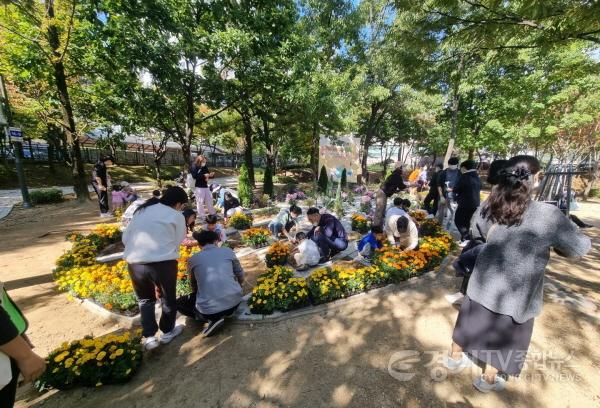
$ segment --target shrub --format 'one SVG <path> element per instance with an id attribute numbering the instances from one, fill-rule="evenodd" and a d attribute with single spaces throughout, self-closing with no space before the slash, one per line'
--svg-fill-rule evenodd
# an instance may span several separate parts
<path id="1" fill-rule="evenodd" d="M 250 207 L 252 202 L 253 195 L 252 188 L 250 181 L 248 170 L 244 163 L 240 168 L 240 172 L 238 180 L 238 196 L 241 202 L 244 207 Z"/>
<path id="2" fill-rule="evenodd" d="M 31 203 L 35 205 L 40 204 L 58 203 L 63 201 L 63 194 L 61 190 L 52 188 L 53 189 L 45 189 L 35 190 L 30 192 L 30 197 Z"/>
<path id="3" fill-rule="evenodd" d="M 328 182 L 328 178 L 327 171 L 324 165 L 321 168 L 319 177 L 318 182 L 319 191 L 322 193 L 326 193 L 327 192 Z"/>
<path id="4" fill-rule="evenodd" d="M 269 197 L 269 198 L 273 197 L 274 193 L 273 182 L 273 177 L 272 172 L 270 167 L 266 167 L 264 175 L 263 189 L 263 193 Z"/>
<path id="5" fill-rule="evenodd" d="M 228 219 L 228 226 L 232 227 L 238 230 L 244 230 L 250 228 L 252 225 L 253 220 L 251 216 L 245 214 L 245 213 L 240 212 L 236 213 Z"/>
<path id="6" fill-rule="evenodd" d="M 251 228 L 241 233 L 242 241 L 244 244 L 255 247 L 259 247 L 263 246 L 268 243 L 271 233 L 267 228 L 260 227 L 258 228 Z"/>
<path id="7" fill-rule="evenodd" d="M 126 383 L 132 378 L 139 368 L 142 359 L 141 338 L 141 329 L 133 333 L 127 332 L 120 334 L 111 334 L 95 338 L 90 336 L 70 343 L 65 343 L 50 353 L 46 359 L 46 371 L 36 382 L 36 389 L 41 390 L 50 388 L 67 389 L 77 385 L 92 386 L 100 386 L 106 384 Z"/>

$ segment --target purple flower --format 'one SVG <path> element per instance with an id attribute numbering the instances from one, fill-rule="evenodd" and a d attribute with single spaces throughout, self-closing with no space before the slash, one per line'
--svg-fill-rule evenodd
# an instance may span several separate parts
<path id="1" fill-rule="evenodd" d="M 371 197 L 367 195 L 365 195 L 361 197 L 361 203 L 366 204 L 367 204 L 371 202 Z"/>

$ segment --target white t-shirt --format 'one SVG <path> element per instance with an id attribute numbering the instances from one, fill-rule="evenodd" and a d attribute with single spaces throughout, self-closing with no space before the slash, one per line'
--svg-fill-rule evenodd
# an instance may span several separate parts
<path id="1" fill-rule="evenodd" d="M 304 261 L 304 264 L 309 265 L 317 265 L 320 259 L 320 255 L 319 250 L 315 242 L 310 239 L 304 239 L 298 246 L 299 253 L 300 253 Z"/>
<path id="2" fill-rule="evenodd" d="M 184 216 L 178 211 L 168 206 L 159 203 L 143 209 L 135 214 L 123 234 L 123 242 L 125 246 L 124 259 L 129 263 L 150 263 L 171 260 L 177 260 L 179 256 L 179 246 L 186 236 L 186 228 Z"/>
<path id="3" fill-rule="evenodd" d="M 392 245 L 396 245 L 396 238 L 398 241 L 398 245 L 405 249 L 413 249 L 417 247 L 418 243 L 418 229 L 414 222 L 409 218 L 408 228 L 405 233 L 400 233 L 397 228 L 397 222 L 401 215 L 393 215 L 386 220 L 386 226 L 385 231 L 388 238 L 388 242 Z"/>

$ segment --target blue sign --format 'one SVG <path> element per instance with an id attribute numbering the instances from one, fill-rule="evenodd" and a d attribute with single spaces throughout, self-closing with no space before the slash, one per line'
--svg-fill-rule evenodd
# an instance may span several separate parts
<path id="1" fill-rule="evenodd" d="M 21 142 L 23 141 L 23 137 L 21 128 L 14 127 L 10 127 L 9 129 L 9 133 L 10 139 L 12 142 Z"/>

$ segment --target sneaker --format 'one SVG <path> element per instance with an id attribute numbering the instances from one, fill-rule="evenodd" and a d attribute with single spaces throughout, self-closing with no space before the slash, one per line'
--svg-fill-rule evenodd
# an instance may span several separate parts
<path id="1" fill-rule="evenodd" d="M 206 337 L 209 337 L 215 334 L 218 330 L 220 328 L 224 325 L 225 321 L 223 317 L 221 319 L 217 321 L 213 321 L 209 322 L 208 326 L 202 331 L 202 335 Z"/>
<path id="2" fill-rule="evenodd" d="M 323 265 L 329 262 L 330 258 L 326 257 L 321 257 L 319 260 L 318 265 Z"/>
<path id="3" fill-rule="evenodd" d="M 458 292 L 453 294 L 448 294 L 444 296 L 447 301 L 452 305 L 461 305 L 464 299 L 464 295 L 460 292 Z"/>
<path id="4" fill-rule="evenodd" d="M 443 366 L 447 369 L 452 373 L 460 373 L 463 369 L 471 367 L 473 364 L 471 360 L 467 356 L 465 353 L 461 353 L 461 359 L 456 360 L 447 355 L 443 359 Z"/>
<path id="5" fill-rule="evenodd" d="M 474 387 L 478 390 L 483 393 L 488 393 L 492 391 L 501 391 L 505 388 L 506 384 L 506 380 L 498 375 L 495 376 L 495 380 L 493 384 L 489 383 L 485 380 L 483 374 L 481 376 L 475 379 L 473 383 Z"/>
<path id="6" fill-rule="evenodd" d="M 163 333 L 160 339 L 160 343 L 162 344 L 166 344 L 170 343 L 173 339 L 182 333 L 183 329 L 183 325 L 176 325 L 171 331 L 167 333 Z"/>
<path id="7" fill-rule="evenodd" d="M 150 336 L 152 337 L 147 337 L 143 339 L 142 344 L 144 350 L 147 351 L 153 350 L 159 346 L 159 342 L 155 336 Z"/>
<path id="8" fill-rule="evenodd" d="M 459 247 L 463 248 L 465 247 L 469 244 L 469 240 L 463 240 L 459 243 Z"/>
<path id="9" fill-rule="evenodd" d="M 106 218 L 111 217 L 113 216 L 109 213 L 101 213 L 100 216 L 102 218 Z"/>

